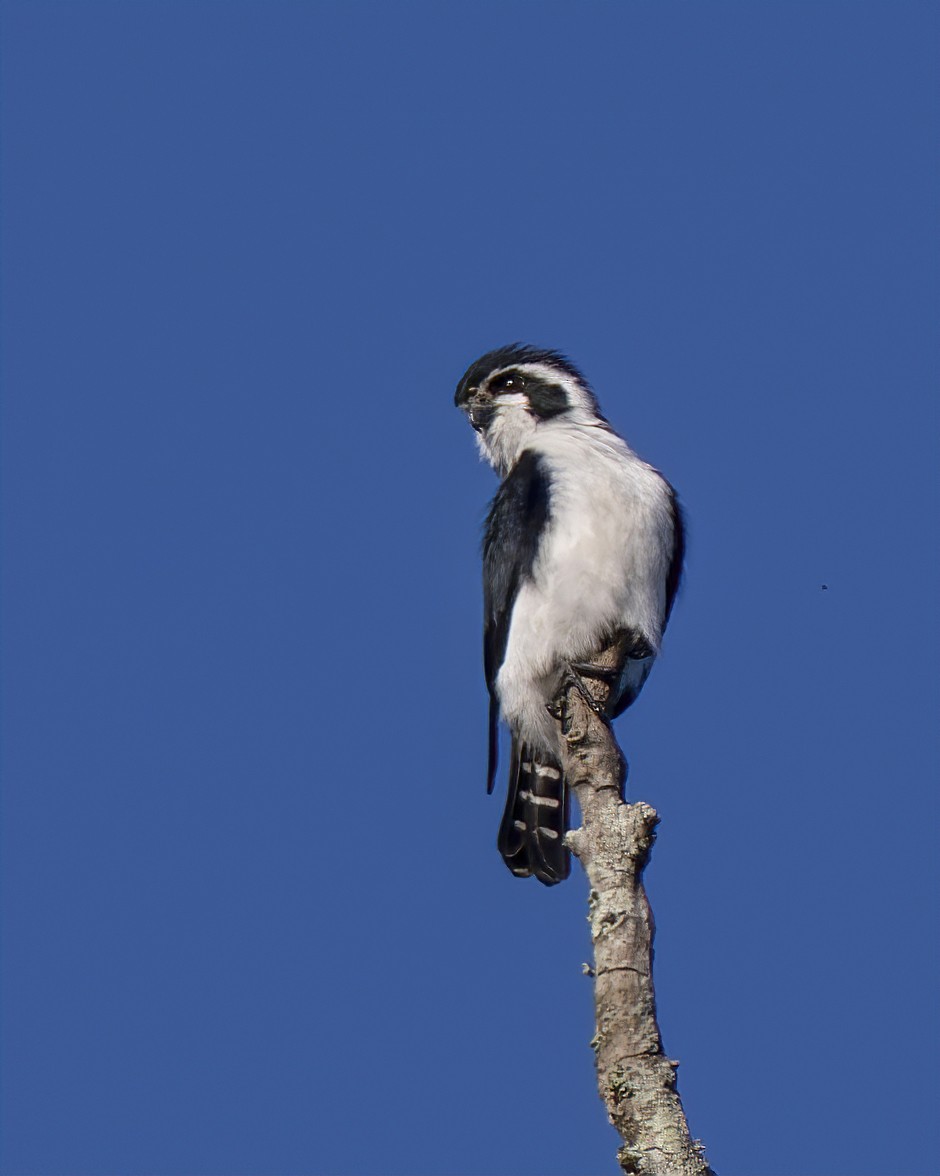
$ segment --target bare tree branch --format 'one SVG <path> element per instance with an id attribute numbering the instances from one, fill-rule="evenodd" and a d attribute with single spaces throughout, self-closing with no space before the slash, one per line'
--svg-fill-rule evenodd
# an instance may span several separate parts
<path id="1" fill-rule="evenodd" d="M 659 818 L 646 803 L 625 804 L 622 795 L 626 765 L 607 723 L 591 708 L 573 684 L 567 687 L 560 707 L 565 749 L 564 772 L 579 802 L 583 826 L 568 833 L 566 840 L 584 868 L 590 884 L 589 915 L 594 951 L 596 1034 L 594 1040 L 599 1090 L 611 1120 L 624 1142 L 617 1155 L 623 1172 L 631 1176 L 715 1176 L 705 1161 L 703 1147 L 691 1138 L 676 1084 L 676 1063 L 664 1055 L 657 1019 L 652 973 L 653 917 L 642 882 Z M 622 654 L 617 640 L 594 661 L 601 666 L 616 666 Z M 608 687 L 591 682 L 590 690 L 598 703 L 603 704 Z"/>

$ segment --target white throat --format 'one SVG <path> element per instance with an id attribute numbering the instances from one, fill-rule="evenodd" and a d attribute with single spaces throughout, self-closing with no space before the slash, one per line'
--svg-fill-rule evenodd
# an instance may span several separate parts
<path id="1" fill-rule="evenodd" d="M 529 442 L 533 439 L 538 426 L 535 420 L 523 405 L 523 397 L 513 397 L 515 403 L 503 404 L 507 397 L 497 400 L 499 406 L 486 432 L 477 435 L 476 440 L 482 456 L 489 462 L 501 477 L 505 477 Z"/>

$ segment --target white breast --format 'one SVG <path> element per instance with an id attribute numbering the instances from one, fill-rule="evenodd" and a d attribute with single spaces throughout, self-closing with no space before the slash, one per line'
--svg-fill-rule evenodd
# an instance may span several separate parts
<path id="1" fill-rule="evenodd" d="M 615 628 L 636 628 L 657 651 L 661 638 L 665 606 L 665 585 L 673 544 L 673 527 L 668 486 L 657 472 L 639 459 L 620 438 L 602 428 L 560 425 L 539 430 L 529 446 L 541 455 L 551 476 L 551 518 L 530 580 L 521 587 L 513 612 L 505 659 L 496 683 L 505 719 L 531 737 L 556 738 L 543 703 L 551 700 L 561 666 L 567 661 L 588 659 Z"/>

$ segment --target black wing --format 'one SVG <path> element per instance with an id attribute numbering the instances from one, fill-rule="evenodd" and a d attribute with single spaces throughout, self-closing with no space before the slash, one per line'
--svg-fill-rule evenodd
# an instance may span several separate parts
<path id="1" fill-rule="evenodd" d="M 673 524 L 674 544 L 669 566 L 667 571 L 665 609 L 663 629 L 665 631 L 678 590 L 682 575 L 685 552 L 685 526 L 683 514 L 675 489 L 667 482 L 671 515 Z"/>
<path id="2" fill-rule="evenodd" d="M 498 749 L 497 733 L 499 710 L 495 687 L 497 675 L 504 659 L 514 603 L 523 580 L 531 576 L 542 535 L 549 517 L 549 478 L 543 463 L 533 451 L 525 450 L 493 498 L 486 523 L 483 548 L 484 610 L 484 671 L 490 698 L 489 723 L 489 746 L 487 790 L 492 792 L 497 767 Z"/>
<path id="3" fill-rule="evenodd" d="M 630 641 L 625 650 L 626 656 L 617 680 L 611 689 L 606 712 L 608 718 L 617 718 L 635 701 L 643 687 L 652 667 L 655 655 L 647 640 L 639 631 L 629 630 L 623 635 Z M 681 580 L 685 550 L 685 531 L 683 514 L 674 488 L 663 478 L 668 492 L 669 508 L 673 532 L 673 543 L 666 575 L 663 632 L 668 622 Z"/>

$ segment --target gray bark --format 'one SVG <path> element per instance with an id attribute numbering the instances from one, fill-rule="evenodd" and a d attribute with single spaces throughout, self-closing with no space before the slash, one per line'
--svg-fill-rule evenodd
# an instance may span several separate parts
<path id="1" fill-rule="evenodd" d="M 642 881 L 659 818 L 646 803 L 625 804 L 621 796 L 627 768 L 609 726 L 594 712 L 574 686 L 568 686 L 560 705 L 565 751 L 564 771 L 582 812 L 582 827 L 567 833 L 567 841 L 587 873 L 590 886 L 589 915 L 593 943 L 596 1027 L 594 1042 L 599 1090 L 611 1121 L 624 1141 L 617 1155 L 623 1172 L 632 1176 L 714 1176 L 705 1159 L 702 1145 L 691 1138 L 676 1084 L 677 1063 L 665 1056 L 658 1025 L 652 974 L 653 918 Z M 592 661 L 608 666 L 616 663 L 619 651 L 616 642 Z M 592 681 L 588 686 L 597 703 L 605 702 L 607 687 Z"/>

